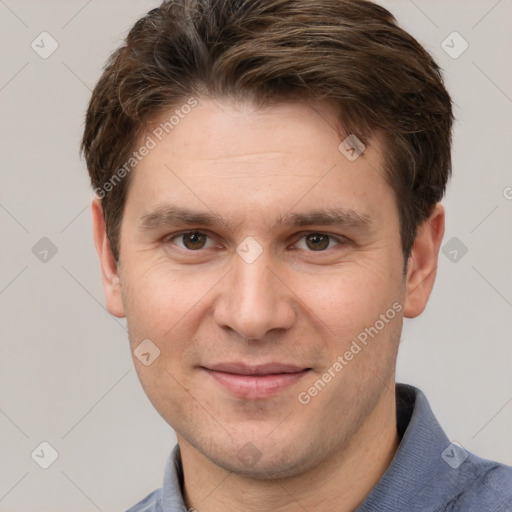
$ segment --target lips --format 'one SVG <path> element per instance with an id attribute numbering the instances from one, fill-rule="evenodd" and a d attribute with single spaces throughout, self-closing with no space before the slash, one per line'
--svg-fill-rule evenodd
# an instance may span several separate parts
<path id="1" fill-rule="evenodd" d="M 236 397 L 248 400 L 255 399 L 263 399 L 272 397 L 283 391 L 290 386 L 297 382 L 312 369 L 306 368 L 292 364 L 272 363 L 256 365 L 248 365 L 244 363 L 232 363 L 221 363 L 202 368 L 216 383 Z"/>
<path id="2" fill-rule="evenodd" d="M 208 366 L 207 369 L 231 374 L 259 376 L 280 374 L 288 374 L 300 372 L 308 368 L 306 368 L 294 365 L 278 363 L 271 363 L 256 365 L 249 365 L 242 363 L 222 363 Z"/>

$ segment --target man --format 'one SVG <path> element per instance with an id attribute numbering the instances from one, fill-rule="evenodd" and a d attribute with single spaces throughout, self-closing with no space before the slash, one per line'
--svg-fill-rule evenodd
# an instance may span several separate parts
<path id="1" fill-rule="evenodd" d="M 432 414 L 424 395 L 412 386 L 395 385 L 395 366 L 403 319 L 421 315 L 433 287 L 444 226 L 442 199 L 451 168 L 450 145 L 453 116 L 450 99 L 435 61 L 382 7 L 361 0 L 177 0 L 165 2 L 136 23 L 124 44 L 112 56 L 91 98 L 82 144 L 96 197 L 92 205 L 95 241 L 100 259 L 108 309 L 113 315 L 127 318 L 131 348 L 138 375 L 151 402 L 176 433 L 178 443 L 170 457 L 162 487 L 130 510 L 135 511 L 409 511 L 512 511 L 512 468 L 478 458 L 448 440 Z"/>

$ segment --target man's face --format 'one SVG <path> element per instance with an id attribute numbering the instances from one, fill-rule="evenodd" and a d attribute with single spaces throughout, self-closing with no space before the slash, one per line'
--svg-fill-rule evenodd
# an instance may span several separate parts
<path id="1" fill-rule="evenodd" d="M 398 215 L 393 192 L 384 179 L 383 158 L 386 149 L 378 137 L 371 140 L 363 155 L 351 162 L 340 150 L 335 116 L 324 107 L 290 104 L 259 110 L 250 104 L 238 105 L 225 101 L 202 100 L 160 142 L 151 130 L 147 132 L 156 144 L 133 171 L 120 234 L 119 294 L 109 297 L 109 311 L 127 317 L 132 353 L 143 340 L 149 339 L 161 353 L 148 367 L 133 357 L 141 383 L 156 409 L 177 432 L 177 437 L 223 468 L 255 477 L 286 476 L 308 469 L 346 445 L 384 401 L 392 402 L 394 368 L 402 321 L 405 290 Z"/>

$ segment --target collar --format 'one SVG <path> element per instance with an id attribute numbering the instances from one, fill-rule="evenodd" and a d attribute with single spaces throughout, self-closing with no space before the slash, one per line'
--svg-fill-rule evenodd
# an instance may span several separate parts
<path id="1" fill-rule="evenodd" d="M 452 492 L 457 480 L 456 472 L 442 458 L 443 451 L 451 444 L 437 421 L 424 394 L 418 389 L 410 385 L 396 384 L 397 426 L 401 439 L 398 449 L 390 465 L 380 480 L 355 512 L 368 512 L 378 510 L 382 512 L 404 510 L 411 512 L 424 509 L 428 503 L 433 511 L 437 504 L 444 502 Z"/>

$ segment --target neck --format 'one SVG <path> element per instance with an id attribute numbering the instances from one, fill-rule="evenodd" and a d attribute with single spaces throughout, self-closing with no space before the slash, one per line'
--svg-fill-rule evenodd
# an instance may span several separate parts
<path id="1" fill-rule="evenodd" d="M 261 480 L 252 479 L 229 472 L 212 463 L 178 435 L 184 474 L 184 498 L 188 509 L 209 512 L 221 510 L 228 512 L 238 512 L 242 507 L 247 512 L 302 512 L 306 510 L 348 512 L 355 510 L 381 478 L 391 462 L 398 447 L 399 441 L 396 425 L 395 393 L 385 389 L 378 403 L 365 422 L 349 442 L 316 466 L 303 473 L 285 479 Z"/>

